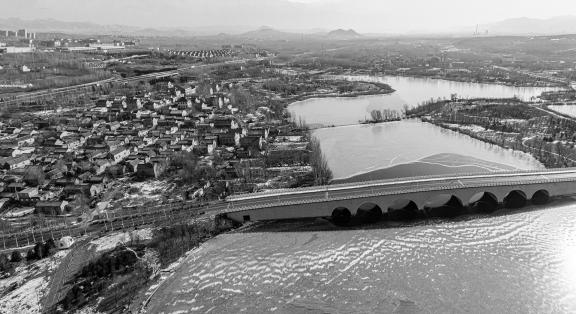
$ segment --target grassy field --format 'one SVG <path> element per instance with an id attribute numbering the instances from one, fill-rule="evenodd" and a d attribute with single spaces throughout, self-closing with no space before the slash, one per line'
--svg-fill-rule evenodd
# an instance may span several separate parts
<path id="1" fill-rule="evenodd" d="M 12 54 L 0 55 L 0 64 L 3 68 L 0 72 L 0 84 L 32 84 L 32 87 L 26 88 L 27 91 L 67 86 L 81 84 L 105 79 L 111 76 L 111 72 L 101 69 L 93 69 L 87 66 L 88 61 L 93 61 L 94 56 L 75 53 L 45 52 L 38 52 L 34 53 Z M 13 92 L 15 89 L 0 89 L 0 93 L 4 93 Z M 30 71 L 22 71 L 24 65 Z"/>

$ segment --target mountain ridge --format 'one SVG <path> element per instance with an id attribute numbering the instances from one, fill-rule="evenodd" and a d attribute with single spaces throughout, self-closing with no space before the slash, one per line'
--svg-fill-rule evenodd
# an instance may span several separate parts
<path id="1" fill-rule="evenodd" d="M 543 19 L 524 17 L 512 18 L 492 23 L 479 25 L 479 29 L 480 33 L 487 31 L 489 35 L 553 35 L 576 34 L 576 16 L 566 15 Z"/>

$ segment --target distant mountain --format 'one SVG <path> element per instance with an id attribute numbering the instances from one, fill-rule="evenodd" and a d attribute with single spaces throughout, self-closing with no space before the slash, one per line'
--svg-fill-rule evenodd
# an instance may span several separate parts
<path id="1" fill-rule="evenodd" d="M 361 35 L 351 29 L 345 30 L 341 29 L 337 29 L 337 30 L 330 31 L 327 35 L 328 39 L 345 40 L 359 38 L 362 36 Z"/>
<path id="2" fill-rule="evenodd" d="M 268 26 L 262 26 L 256 30 L 243 33 L 237 36 L 244 38 L 255 40 L 293 40 L 301 38 L 304 35 L 295 33 L 280 31 L 272 28 Z"/>
<path id="3" fill-rule="evenodd" d="M 278 30 L 268 26 L 262 26 L 254 31 L 254 27 L 244 25 L 234 26 L 213 26 L 191 27 L 162 27 L 150 28 L 121 25 L 103 25 L 87 22 L 67 22 L 50 19 L 25 20 L 17 18 L 0 18 L 0 29 L 13 30 L 25 28 L 30 31 L 45 34 L 45 36 L 52 36 L 52 34 L 87 35 L 139 36 L 144 37 L 181 37 L 214 36 L 221 38 L 237 38 L 249 40 L 299 40 L 304 39 L 327 40 L 344 40 L 362 37 L 353 30 L 346 30 L 340 29 L 329 32 L 321 29 L 295 30 Z"/>
<path id="4" fill-rule="evenodd" d="M 72 34 L 94 34 L 117 35 L 132 33 L 138 31 L 137 27 L 124 26 L 118 25 L 101 25 L 84 22 L 65 22 L 52 19 L 30 20 L 24 20 L 16 18 L 9 18 L 5 19 L 0 19 L 0 29 L 18 29 L 25 28 L 33 32 L 53 32 Z"/>
<path id="5" fill-rule="evenodd" d="M 560 16 L 547 19 L 539 19 L 522 17 L 520 18 L 509 19 L 494 23 L 482 25 L 478 26 L 479 33 L 491 35 L 546 35 L 569 34 L 576 34 L 576 16 Z"/>
<path id="6" fill-rule="evenodd" d="M 215 35 L 221 33 L 238 34 L 254 28 L 247 26 L 216 26 L 194 27 L 172 27 L 150 28 L 122 25 L 103 25 L 86 22 L 67 22 L 50 19 L 23 20 L 18 18 L 0 18 L 0 29 L 5 29 L 9 30 L 26 28 L 30 31 L 40 33 L 61 33 L 73 35 L 117 35 L 140 36 L 158 36 L 185 37 L 209 35 Z"/>
<path id="7" fill-rule="evenodd" d="M 258 40 L 300 40 L 304 39 L 323 40 L 347 40 L 361 38 L 363 37 L 352 29 L 347 30 L 339 29 L 328 32 L 316 32 L 312 33 L 308 32 L 284 31 L 278 30 L 267 26 L 263 26 L 258 29 L 238 35 L 239 36 L 247 39 Z"/>

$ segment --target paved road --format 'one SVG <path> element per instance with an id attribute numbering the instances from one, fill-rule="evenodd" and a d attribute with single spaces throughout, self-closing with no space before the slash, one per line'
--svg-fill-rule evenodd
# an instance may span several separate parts
<path id="1" fill-rule="evenodd" d="M 494 68 L 497 68 L 506 71 L 511 72 L 515 72 L 529 76 L 536 78 L 539 78 L 563 84 L 571 84 L 571 83 L 568 79 L 564 78 L 560 78 L 532 72 L 525 70 L 518 70 L 500 66 L 494 66 Z"/>
<path id="2" fill-rule="evenodd" d="M 60 264 L 58 268 L 52 273 L 49 283 L 48 292 L 42 300 L 42 305 L 44 312 L 48 312 L 56 303 L 64 298 L 70 287 L 67 283 L 81 268 L 88 264 L 88 263 L 97 253 L 90 249 L 90 237 L 81 242 L 76 243 Z"/>
<path id="3" fill-rule="evenodd" d="M 124 83 L 141 80 L 152 79 L 175 75 L 179 73 L 177 70 L 160 72 L 126 78 L 112 78 L 71 86 L 59 88 L 29 92 L 9 97 L 9 99 L 0 102 L 0 105 L 8 105 L 24 101 L 30 101 L 39 98 L 78 91 L 89 87 L 101 85 L 109 83 Z"/>

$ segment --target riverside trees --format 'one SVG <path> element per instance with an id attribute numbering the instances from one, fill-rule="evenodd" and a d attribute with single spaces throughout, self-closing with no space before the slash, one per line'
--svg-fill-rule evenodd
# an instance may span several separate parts
<path id="1" fill-rule="evenodd" d="M 315 185 L 326 185 L 330 182 L 333 177 L 332 171 L 330 169 L 326 157 L 323 153 L 321 149 L 320 143 L 316 137 L 312 137 L 309 143 L 310 157 L 310 163 L 312 170 Z"/>
<path id="2" fill-rule="evenodd" d="M 371 114 L 371 120 L 368 122 L 376 122 L 374 123 L 381 122 L 394 121 L 398 121 L 400 120 L 402 116 L 401 115 L 398 111 L 390 109 L 385 109 L 381 110 L 372 110 L 370 114 Z"/>

